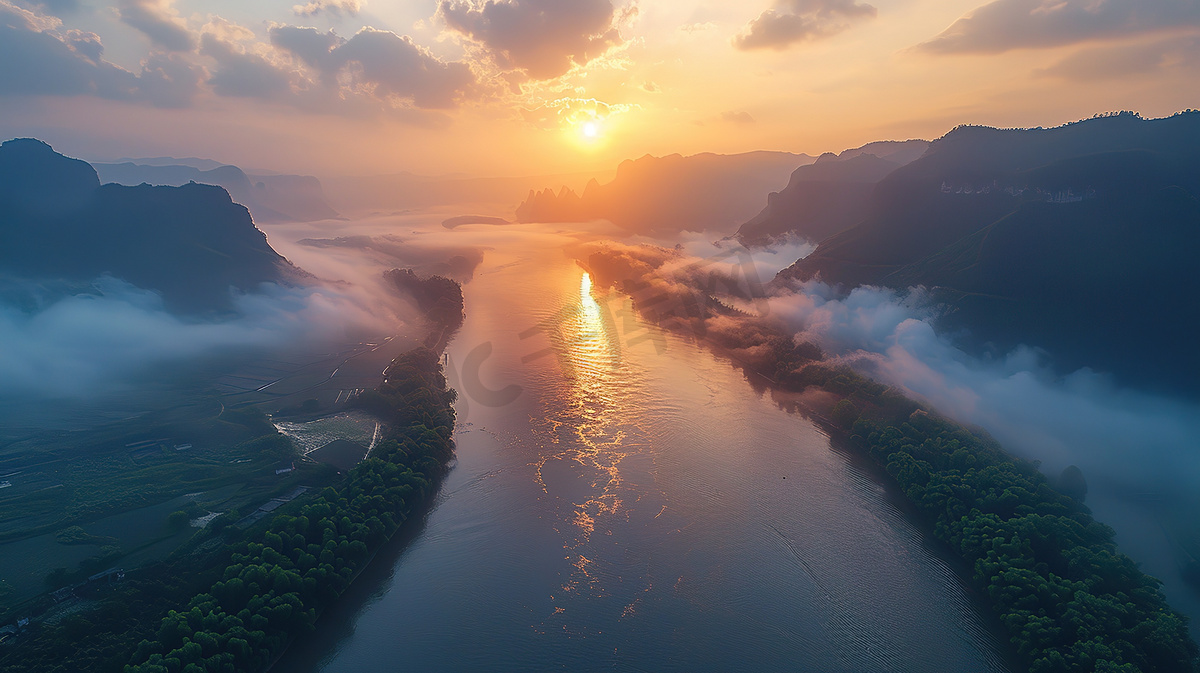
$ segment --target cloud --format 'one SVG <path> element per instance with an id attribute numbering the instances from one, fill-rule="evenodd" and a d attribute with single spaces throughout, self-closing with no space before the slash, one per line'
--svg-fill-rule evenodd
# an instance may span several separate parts
<path id="1" fill-rule="evenodd" d="M 43 15 L 13 4 L 7 0 L 0 0 L 0 26 L 23 31 L 39 32 L 51 30 L 61 27 L 62 22 L 55 17 Z"/>
<path id="2" fill-rule="evenodd" d="M 188 52 L 196 49 L 198 42 L 196 35 L 187 28 L 186 23 L 178 16 L 171 6 L 173 0 L 123 0 L 117 10 L 121 21 L 143 33 L 157 46 L 170 51 Z"/>
<path id="3" fill-rule="evenodd" d="M 0 70 L 0 95 L 88 95 L 176 109 L 193 105 L 208 88 L 218 96 L 267 100 L 310 112 L 357 115 L 387 113 L 409 122 L 428 126 L 444 123 L 445 117 L 435 111 L 453 108 L 474 91 L 479 81 L 466 62 L 441 60 L 407 36 L 366 27 L 347 40 L 332 32 L 286 25 L 269 27 L 270 43 L 258 42 L 252 30 L 214 15 L 195 35 L 173 16 L 169 0 L 131 0 L 120 7 L 121 19 L 150 35 L 157 45 L 136 74 L 103 59 L 104 45 L 95 33 L 64 29 L 58 18 L 0 0 L 0 58 L 7 66 Z"/>
<path id="4" fill-rule="evenodd" d="M 933 53 L 998 53 L 1019 48 L 1048 48 L 1092 40 L 1116 38 L 1181 27 L 1200 27 L 1200 4 L 1192 0 L 995 0 L 962 17 L 936 37 L 918 46 L 920 50 Z"/>
<path id="5" fill-rule="evenodd" d="M 51 13 L 60 14 L 72 13 L 80 9 L 81 5 L 80 0 L 39 0 L 29 3 L 43 9 Z"/>
<path id="6" fill-rule="evenodd" d="M 103 48 L 97 35 L 73 30 L 61 31 L 61 21 L 55 18 L 41 15 L 0 0 L 0 61 L 6 65 L 0 69 L 0 95 L 78 95 L 89 94 L 116 100 L 137 98 L 139 81 L 135 75 L 101 59 Z"/>
<path id="7" fill-rule="evenodd" d="M 1200 36 L 1189 35 L 1141 43 L 1090 48 L 1079 51 L 1044 69 L 1037 71 L 1039 75 L 1086 82 L 1144 75 L 1155 72 L 1191 72 L 1200 66 Z"/>
<path id="8" fill-rule="evenodd" d="M 199 92 L 203 70 L 178 53 L 154 52 L 143 61 L 141 73 L 135 74 L 103 59 L 104 47 L 97 34 L 71 29 L 63 30 L 57 18 L 37 14 L 0 0 L 0 62 L 10 65 L 0 70 L 0 96 L 21 95 L 56 95 L 65 96 L 90 95 L 108 99 L 147 103 L 166 108 L 189 106 Z"/>
<path id="9" fill-rule="evenodd" d="M 244 51 L 234 43 L 222 40 L 212 33 L 205 33 L 201 40 L 200 52 L 216 61 L 218 68 L 207 81 L 218 95 L 278 100 L 288 97 L 292 93 L 291 79 L 288 73 L 269 62 L 261 55 Z"/>
<path id="10" fill-rule="evenodd" d="M 721 120 L 730 123 L 740 125 L 753 125 L 757 123 L 754 117 L 745 111 L 727 111 L 720 113 Z"/>
<path id="11" fill-rule="evenodd" d="M 367 27 L 360 31 L 344 44 L 334 49 L 331 54 L 333 62 L 340 68 L 347 68 L 355 87 L 369 90 L 376 98 L 395 97 L 411 100 L 416 107 L 428 109 L 443 109 L 453 107 L 455 103 L 475 82 L 475 78 L 466 63 L 441 61 L 407 37 Z"/>
<path id="12" fill-rule="evenodd" d="M 705 22 L 696 22 L 684 24 L 679 27 L 678 30 L 689 35 L 697 33 L 710 31 L 717 28 L 717 24 L 711 21 Z"/>
<path id="13" fill-rule="evenodd" d="M 361 10 L 362 4 L 361 0 L 312 0 L 306 4 L 293 6 L 293 12 L 300 16 L 313 16 L 323 12 L 338 17 L 344 14 L 355 17 Z"/>
<path id="14" fill-rule="evenodd" d="M 331 51 L 346 42 L 332 30 L 323 33 L 315 28 L 286 25 L 276 25 L 269 28 L 269 37 L 271 44 L 292 54 L 308 65 L 322 71 L 336 70 L 336 64 L 331 57 Z"/>
<path id="15" fill-rule="evenodd" d="M 565 97 L 544 103 L 535 108 L 522 108 L 520 111 L 524 120 L 528 123 L 539 128 L 572 128 L 589 121 L 602 121 L 612 116 L 622 114 L 639 107 L 631 104 L 610 104 L 594 98 L 579 98 Z"/>
<path id="16" fill-rule="evenodd" d="M 849 29 L 853 21 L 874 18 L 878 12 L 874 6 L 849 0 L 782 0 L 773 8 L 767 9 L 745 27 L 742 32 L 733 38 L 733 45 L 740 50 L 772 49 L 783 50 L 797 43 L 830 37 Z"/>
<path id="17" fill-rule="evenodd" d="M 142 71 L 138 79 L 138 86 L 141 98 L 158 107 L 169 108 L 183 108 L 191 105 L 200 91 L 200 87 L 205 75 L 204 70 L 177 54 L 151 54 L 143 63 Z"/>
<path id="18" fill-rule="evenodd" d="M 521 70 L 534 79 L 551 79 L 565 74 L 574 66 L 585 65 L 623 42 L 617 26 L 629 17 L 627 12 L 618 17 L 610 0 L 486 0 L 482 2 L 461 0 L 439 0 L 438 14 L 450 30 L 466 36 L 483 47 L 494 62 L 503 70 Z"/>
<path id="19" fill-rule="evenodd" d="M 270 38 L 273 45 L 293 55 L 303 63 L 316 70 L 326 87 L 340 87 L 345 93 L 362 95 L 381 101 L 399 102 L 423 109 L 435 110 L 452 108 L 472 90 L 478 80 L 466 63 L 442 61 L 408 37 L 370 27 L 364 28 L 347 40 L 330 31 L 323 33 L 312 28 L 279 25 L 270 28 Z"/>

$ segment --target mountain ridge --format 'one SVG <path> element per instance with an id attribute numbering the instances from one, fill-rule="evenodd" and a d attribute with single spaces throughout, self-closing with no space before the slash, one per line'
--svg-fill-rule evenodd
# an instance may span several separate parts
<path id="1" fill-rule="evenodd" d="M 867 207 L 876 184 L 896 169 L 913 161 L 927 150 L 930 142 L 922 140 L 874 142 L 836 154 L 824 153 L 815 162 L 795 169 L 783 190 L 768 194 L 767 205 L 757 215 L 742 224 L 734 236 L 747 247 L 769 245 L 779 239 L 799 237 L 812 242 L 818 242 L 858 224 L 868 213 Z"/>
<path id="2" fill-rule="evenodd" d="M 161 158 L 162 163 L 142 164 L 131 161 L 116 163 L 96 163 L 92 165 L 103 182 L 135 186 L 143 183 L 168 186 L 181 186 L 190 182 L 217 185 L 227 190 L 235 201 L 247 207 L 259 222 L 311 221 L 336 218 L 340 215 L 327 203 L 320 180 L 312 176 L 249 173 L 234 165 L 219 164 L 210 160 L 192 160 L 196 165 L 167 163 L 167 158 Z M 211 164 L 218 164 L 207 168 L 200 168 Z"/>
<path id="3" fill-rule="evenodd" d="M 1200 325 L 1200 308 L 1177 299 L 1200 292 L 1190 261 L 1200 245 L 1200 113 L 1191 112 L 1153 120 L 1130 114 L 1091 119 L 1052 129 L 1000 129 L 961 126 L 934 142 L 922 157 L 888 175 L 875 186 L 864 222 L 823 240 L 812 254 L 780 272 L 776 285 L 816 278 L 839 286 L 929 287 L 942 306 L 939 327 L 962 335 L 961 343 L 971 351 L 1001 354 L 1022 343 L 1047 350 L 1059 367 L 1069 370 L 1088 366 L 1113 373 L 1120 381 L 1190 393 L 1200 392 L 1188 372 L 1200 371 L 1200 357 L 1187 339 Z"/>
<path id="4" fill-rule="evenodd" d="M 83 283 L 107 275 L 160 294 L 168 310 L 189 314 L 229 310 L 232 305 L 231 287 L 246 293 L 267 282 L 288 282 L 305 274 L 275 252 L 244 206 L 236 203 L 222 187 L 193 183 L 176 187 L 141 185 L 132 187 L 101 183 L 91 164 L 56 153 L 48 144 L 32 139 L 13 139 L 0 145 L 0 273 L 9 277 L 39 281 L 51 278 Z"/>

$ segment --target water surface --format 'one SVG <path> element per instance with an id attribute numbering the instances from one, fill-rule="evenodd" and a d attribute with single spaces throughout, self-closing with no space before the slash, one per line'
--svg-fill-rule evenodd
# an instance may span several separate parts
<path id="1" fill-rule="evenodd" d="M 872 472 L 835 447 L 817 427 L 751 386 L 743 373 L 701 346 L 636 321 L 623 300 L 609 300 L 588 289 L 582 270 L 565 257 L 524 244 L 493 251 L 466 292 L 468 321 L 449 349 L 450 372 L 460 392 L 457 461 L 426 521 L 388 546 L 345 598 L 322 618 L 315 635 L 289 651 L 276 670 L 292 672 L 457 671 L 1006 671 L 994 633 L 982 621 L 957 572 L 906 518 Z"/>

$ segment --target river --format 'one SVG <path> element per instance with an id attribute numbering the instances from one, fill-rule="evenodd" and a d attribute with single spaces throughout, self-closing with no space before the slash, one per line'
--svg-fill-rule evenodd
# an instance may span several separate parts
<path id="1" fill-rule="evenodd" d="M 424 671 L 952 671 L 962 673 L 1007 670 L 1005 650 L 969 595 L 958 567 L 909 520 L 874 471 L 834 445 L 826 434 L 713 351 L 625 315 L 627 301 L 590 291 L 583 271 L 558 250 L 507 226 L 486 235 L 512 241 L 494 248 L 465 290 L 468 320 L 448 349 L 450 375 L 460 392 L 456 462 L 427 518 L 384 549 L 343 600 L 321 618 L 316 632 L 291 649 L 274 670 L 301 673 Z"/>

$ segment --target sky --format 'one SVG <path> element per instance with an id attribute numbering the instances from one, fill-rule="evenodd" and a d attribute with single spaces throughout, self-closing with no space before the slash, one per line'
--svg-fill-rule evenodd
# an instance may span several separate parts
<path id="1" fill-rule="evenodd" d="M 0 0 L 0 136 L 39 136 L 60 151 L 94 161 L 147 156 L 206 157 L 251 168 L 330 175 L 372 175 L 406 171 L 425 175 L 516 176 L 610 170 L 621 160 L 649 154 L 731 153 L 763 149 L 820 154 L 883 139 L 934 138 L 963 123 L 1003 126 L 1052 126 L 1120 109 L 1157 117 L 1197 106 L 1195 83 L 1200 65 L 1200 2 L 1193 0 L 687 0 L 120 0 Z"/>

